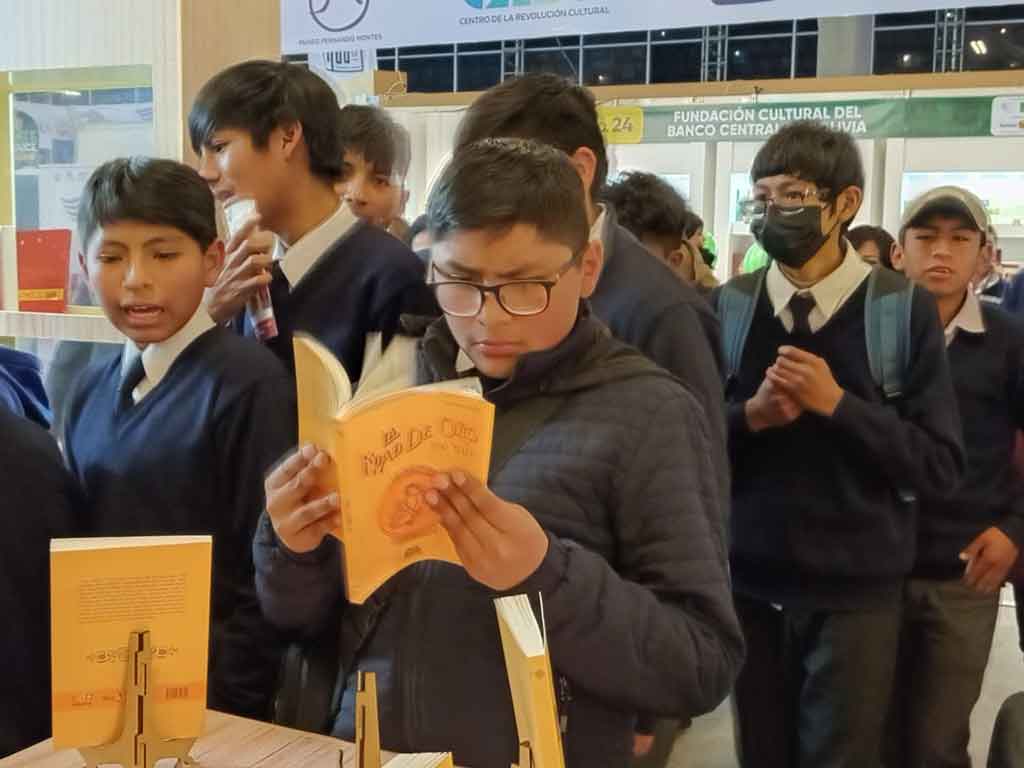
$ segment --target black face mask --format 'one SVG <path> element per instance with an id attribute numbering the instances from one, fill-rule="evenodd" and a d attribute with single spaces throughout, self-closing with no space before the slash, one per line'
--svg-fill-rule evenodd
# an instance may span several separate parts
<path id="1" fill-rule="evenodd" d="M 761 219 L 751 224 L 751 232 L 770 257 L 782 264 L 793 269 L 800 269 L 815 256 L 831 235 L 832 230 L 826 233 L 822 233 L 821 220 L 822 207 L 808 206 L 797 212 L 783 214 L 773 205 Z"/>

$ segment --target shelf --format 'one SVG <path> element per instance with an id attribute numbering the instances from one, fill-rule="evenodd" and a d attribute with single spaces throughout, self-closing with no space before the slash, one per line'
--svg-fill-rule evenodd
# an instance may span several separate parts
<path id="1" fill-rule="evenodd" d="M 117 343 L 123 343 L 124 338 L 111 324 L 105 316 L 11 311 L 0 311 L 0 337 L 7 337 Z"/>

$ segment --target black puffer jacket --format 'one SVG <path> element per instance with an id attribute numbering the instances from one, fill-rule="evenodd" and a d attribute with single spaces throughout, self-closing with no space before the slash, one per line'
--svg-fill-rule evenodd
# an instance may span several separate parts
<path id="1" fill-rule="evenodd" d="M 74 535 L 80 532 L 81 495 L 71 476 L 66 470 L 56 442 L 42 427 L 0 406 L 0 485 L 3 489 L 0 501 L 0 612 L 9 628 L 0 635 L 0 656 L 4 661 L 4 673 L 0 680 L 0 759 L 48 737 L 51 732 L 50 681 L 49 540 Z"/>
<path id="2" fill-rule="evenodd" d="M 549 553 L 536 574 L 514 591 L 543 595 L 548 638 L 566 729 L 564 743 L 569 767 L 628 766 L 636 711 L 642 710 L 665 716 L 693 716 L 711 710 L 726 697 L 742 660 L 742 638 L 731 602 L 722 508 L 709 455 L 709 426 L 698 404 L 676 381 L 628 347 L 612 339 L 603 325 L 585 315 L 558 349 L 525 357 L 512 380 L 488 393 L 496 408 L 496 454 L 504 437 L 521 431 L 524 410 L 540 396 L 561 399 L 557 412 L 530 432 L 506 464 L 493 470 L 490 485 L 497 494 L 530 510 L 550 535 Z M 506 768 L 516 757 L 515 725 L 491 593 L 456 566 L 423 562 L 400 573 L 376 595 L 376 622 L 349 673 L 334 734 L 353 739 L 354 668 L 377 672 L 383 746 L 398 751 L 453 751 L 457 763 L 474 768 Z M 265 515 L 254 546 L 258 589 L 266 615 L 282 627 L 313 629 L 331 617 L 342 602 L 338 542 L 329 539 L 315 552 L 300 557 L 281 548 Z M 430 328 L 421 350 L 422 380 L 453 379 L 457 348 L 443 321 Z M 342 606 L 347 614 L 365 609 Z"/>

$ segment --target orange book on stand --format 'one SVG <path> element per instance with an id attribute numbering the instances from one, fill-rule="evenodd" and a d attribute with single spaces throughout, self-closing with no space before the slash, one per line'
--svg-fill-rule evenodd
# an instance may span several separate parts
<path id="1" fill-rule="evenodd" d="M 67 229 L 52 229 L 48 230 L 24 230 L 17 233 L 18 306 L 21 311 L 34 312 L 65 313 L 67 308 L 67 287 L 69 272 L 69 255 L 71 243 L 71 231 Z"/>

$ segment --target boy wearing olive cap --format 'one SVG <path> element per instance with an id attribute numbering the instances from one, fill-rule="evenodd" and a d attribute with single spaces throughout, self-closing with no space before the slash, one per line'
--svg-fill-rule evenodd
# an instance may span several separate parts
<path id="1" fill-rule="evenodd" d="M 926 193 L 907 206 L 893 262 L 912 280 L 934 296 L 944 330 L 952 377 L 963 425 L 967 465 L 963 482 L 954 494 L 921 493 L 916 561 L 905 587 L 901 653 L 891 729 L 896 753 L 890 765 L 969 766 L 970 714 L 980 694 L 998 612 L 998 595 L 1024 541 L 1024 491 L 1013 464 L 1016 435 L 1024 424 L 1024 326 L 994 305 L 980 302 L 970 283 L 984 252 L 989 221 L 983 203 L 972 193 L 957 187 L 939 187 Z"/>

